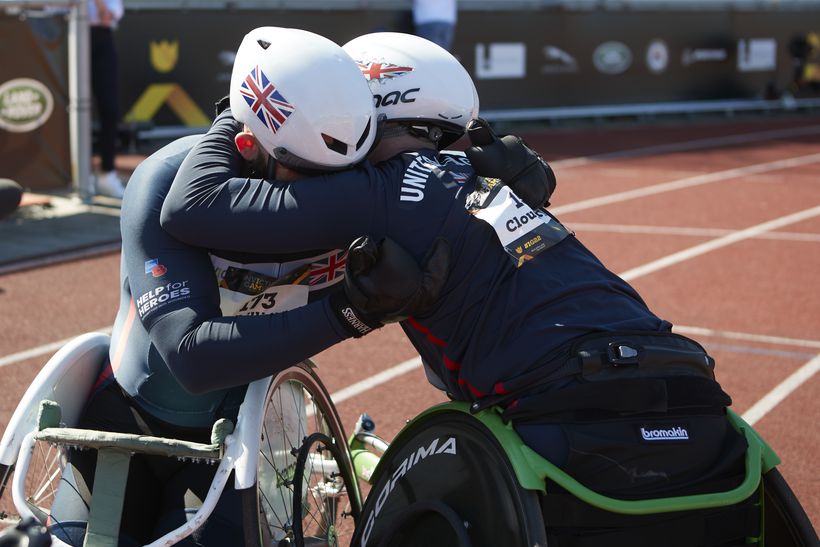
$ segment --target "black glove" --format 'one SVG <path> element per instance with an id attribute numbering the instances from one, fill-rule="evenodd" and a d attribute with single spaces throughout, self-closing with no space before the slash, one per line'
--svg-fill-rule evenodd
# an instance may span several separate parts
<path id="1" fill-rule="evenodd" d="M 497 137 L 485 120 L 477 118 L 468 123 L 467 132 L 472 144 L 465 152 L 477 175 L 481 176 L 501 179 L 523 201 L 534 210 L 549 205 L 549 199 L 556 187 L 556 178 L 551 168 L 541 156 L 526 145 L 520 137 L 512 135 Z"/>
<path id="2" fill-rule="evenodd" d="M 51 537 L 44 526 L 43 526 L 32 517 L 20 522 L 13 528 L 8 528 L 0 534 L 0 547 L 47 547 L 52 544 Z"/>
<path id="3" fill-rule="evenodd" d="M 410 254 L 393 240 L 386 238 L 376 241 L 366 235 L 354 241 L 349 248 L 345 268 L 344 291 L 337 291 L 330 296 L 331 307 L 343 326 L 355 337 L 363 336 L 387 323 L 401 321 L 410 316 L 423 315 L 431 310 L 447 279 L 449 269 L 450 247 L 444 238 L 437 238 L 424 260 L 421 267 Z"/>

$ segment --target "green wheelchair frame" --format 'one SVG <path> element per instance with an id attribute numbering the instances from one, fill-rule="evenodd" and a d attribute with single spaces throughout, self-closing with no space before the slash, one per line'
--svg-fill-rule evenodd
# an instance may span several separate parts
<path id="1" fill-rule="evenodd" d="M 738 486 L 730 490 L 720 492 L 640 500 L 624 500 L 605 496 L 588 488 L 548 461 L 524 444 L 510 423 L 504 423 L 497 408 L 490 408 L 471 415 L 494 436 L 508 458 L 520 488 L 548 495 L 547 481 L 555 483 L 580 500 L 594 507 L 608 512 L 626 515 L 648 515 L 725 507 L 737 504 L 752 497 L 760 487 L 764 475 L 775 469 L 781 460 L 755 430 L 733 411 L 727 409 L 727 417 L 733 427 L 746 439 L 748 446 L 745 457 L 746 476 Z M 356 475 L 369 481 L 381 471 L 390 472 L 379 468 L 389 464 L 372 451 L 382 452 L 387 444 L 373 441 L 374 435 L 360 432 L 349 437 L 349 446 Z M 403 434 L 419 421 L 447 413 L 458 413 L 470 415 L 469 404 L 450 401 L 428 409 L 406 425 L 391 444 L 402 439 Z M 798 531 L 791 533 L 806 537 L 794 545 L 814 545 L 817 537 L 808 519 L 797 503 L 799 514 L 796 519 Z M 759 536 L 746 538 L 746 544 L 765 546 L 765 523 L 762 524 Z M 761 488 L 760 505 L 763 512 L 763 493 Z M 779 543 L 772 546 L 781 547 Z"/>

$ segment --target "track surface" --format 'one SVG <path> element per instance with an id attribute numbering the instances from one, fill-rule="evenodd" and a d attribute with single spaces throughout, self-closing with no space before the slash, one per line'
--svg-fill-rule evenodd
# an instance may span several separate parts
<path id="1" fill-rule="evenodd" d="M 801 499 L 816 528 L 820 526 L 820 427 L 820 374 L 820 291 L 817 286 L 820 269 L 820 117 L 747 121 L 678 123 L 592 129 L 557 129 L 525 133 L 528 141 L 552 162 L 560 183 L 551 208 L 608 266 L 636 287 L 656 313 L 675 324 L 677 331 L 700 340 L 717 360 L 718 379 L 734 400 L 733 408 L 751 421 L 783 459 L 781 471 Z M 4 428 L 19 398 L 61 340 L 111 326 L 117 305 L 119 254 L 114 254 L 0 276 L 0 375 L 4 389 L 0 403 L 0 430 Z M 389 439 L 416 413 L 444 398 L 427 384 L 415 353 L 398 328 L 392 325 L 357 342 L 349 341 L 315 356 L 322 377 L 335 399 L 347 430 L 364 410 L 376 418 L 378 433 Z"/>

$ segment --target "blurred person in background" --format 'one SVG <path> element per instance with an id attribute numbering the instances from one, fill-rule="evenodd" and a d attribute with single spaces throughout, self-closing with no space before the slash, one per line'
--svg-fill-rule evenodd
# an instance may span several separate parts
<path id="1" fill-rule="evenodd" d="M 413 0 L 413 20 L 416 35 L 431 41 L 449 51 L 452 45 L 457 19 L 457 0 Z"/>
<path id="2" fill-rule="evenodd" d="M 124 190 L 122 181 L 115 170 L 115 161 L 119 113 L 118 101 L 119 93 L 118 57 L 114 39 L 114 33 L 124 13 L 123 0 L 88 0 L 88 9 L 91 45 L 91 68 L 92 90 L 97 109 L 100 126 L 98 147 L 101 159 L 100 171 L 96 177 L 96 188 L 98 193 L 121 199 Z"/>
<path id="3" fill-rule="evenodd" d="M 413 291 L 422 273 L 413 259 L 402 260 L 403 251 L 393 244 L 390 257 L 401 264 L 378 278 L 387 284 L 377 296 L 390 298 L 370 304 L 365 314 L 352 303 L 343 289 L 345 249 L 252 254 L 235 247 L 228 251 L 189 245 L 173 238 L 159 226 L 161 205 L 183 160 L 200 136 L 187 136 L 170 143 L 144 160 L 136 169 L 124 194 L 121 216 L 122 243 L 120 308 L 113 326 L 109 356 L 81 417 L 80 428 L 209 442 L 211 425 L 221 417 L 235 421 L 247 384 L 283 370 L 356 333 L 350 313 L 365 317 L 371 326 L 390 321 L 390 302 L 398 302 L 407 313 L 422 312 L 408 303 L 405 290 Z M 249 33 L 238 51 L 232 93 L 241 102 L 249 91 L 275 82 L 277 90 L 269 95 L 286 111 L 284 97 L 305 108 L 288 114 L 288 123 L 280 128 L 281 143 L 296 151 L 301 142 L 313 147 L 299 158 L 319 171 L 344 168 L 362 160 L 376 137 L 376 119 L 372 95 L 355 62 L 335 43 L 306 31 L 261 28 Z M 119 545 L 144 545 L 186 522 L 189 493 L 204 500 L 217 468 L 167 458 L 140 454 L 130 460 Z M 206 523 L 178 545 L 229 547 L 243 545 L 241 496 L 230 480 Z M 71 451 L 69 459 L 79 485 L 51 532 L 75 545 L 82 545 L 89 491 L 94 491 L 95 451 Z M 246 131 L 231 137 L 231 146 L 250 159 L 232 164 L 246 176 L 255 176 L 272 166 L 275 177 L 292 181 L 303 176 L 280 161 L 275 165 L 253 158 L 254 142 Z M 334 83 L 336 103 L 314 94 L 316 73 Z M 351 141 L 361 146 L 338 155 L 329 146 Z M 272 110 L 259 110 L 266 123 L 277 123 Z M 362 273 L 362 279 L 382 271 L 377 263 Z M 286 46 L 293 49 L 291 55 L 274 55 Z M 247 234 L 250 239 L 268 237 L 259 233 Z M 220 221 L 213 218 L 208 227 L 218 227 Z"/>

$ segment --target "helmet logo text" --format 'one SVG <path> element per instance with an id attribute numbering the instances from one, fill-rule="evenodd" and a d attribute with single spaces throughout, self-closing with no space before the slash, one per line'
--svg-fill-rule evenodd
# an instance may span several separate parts
<path id="1" fill-rule="evenodd" d="M 420 91 L 420 88 L 412 88 L 402 92 L 398 91 L 392 91 L 383 96 L 379 94 L 373 94 L 376 108 L 404 103 L 410 103 L 415 102 L 416 98 L 409 95 L 412 93 L 414 94 Z"/>

